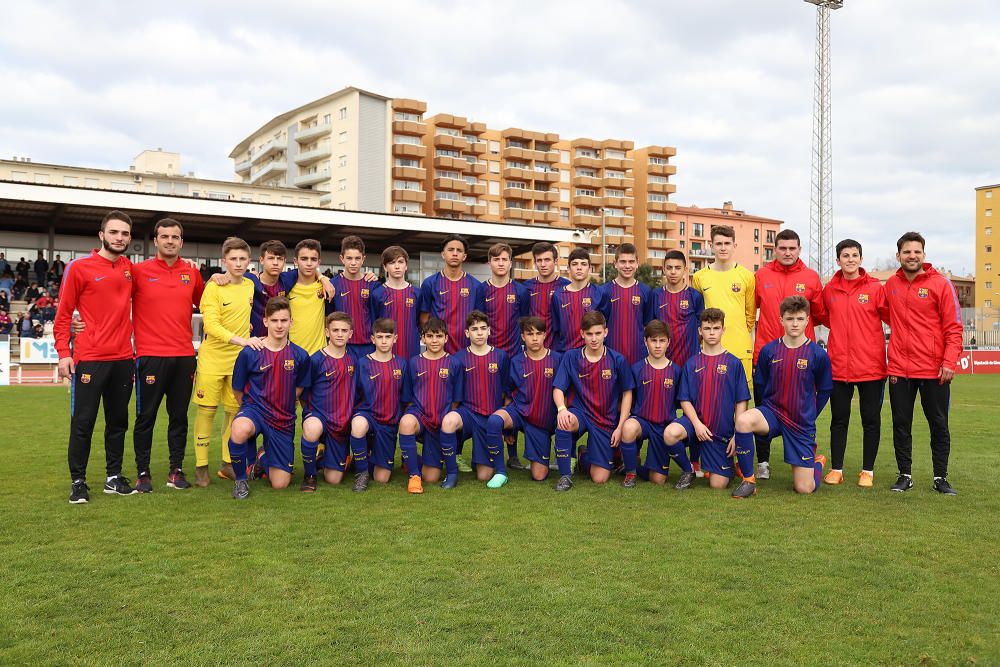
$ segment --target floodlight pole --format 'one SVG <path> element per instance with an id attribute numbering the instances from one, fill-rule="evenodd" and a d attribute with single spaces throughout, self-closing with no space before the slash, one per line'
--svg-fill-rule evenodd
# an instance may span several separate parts
<path id="1" fill-rule="evenodd" d="M 830 11 L 843 8 L 843 0 L 804 0 L 817 7 L 815 69 L 812 148 L 812 173 L 810 219 L 810 263 L 823 279 L 832 276 L 834 269 L 832 226 L 832 175 L 831 100 L 830 29 Z"/>

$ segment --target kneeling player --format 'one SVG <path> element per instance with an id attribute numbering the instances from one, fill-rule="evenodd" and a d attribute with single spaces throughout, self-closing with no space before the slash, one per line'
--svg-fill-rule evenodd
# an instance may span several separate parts
<path id="1" fill-rule="evenodd" d="M 699 317 L 703 349 L 688 360 L 683 372 L 678 397 L 684 415 L 665 428 L 664 441 L 668 448 L 674 448 L 686 438 L 696 439 L 702 443 L 701 452 L 702 469 L 708 473 L 710 487 L 722 489 L 728 486 L 734 474 L 733 453 L 737 454 L 741 471 L 753 472 L 754 451 L 752 436 L 748 445 L 739 448 L 733 440 L 735 419 L 745 412 L 751 397 L 742 362 L 722 347 L 721 341 L 725 328 L 725 313 L 717 308 L 710 308 L 703 311 Z M 733 493 L 733 498 L 746 498 L 756 493 L 755 477 L 746 477 Z"/>
<path id="2" fill-rule="evenodd" d="M 560 353 L 545 348 L 546 322 L 541 317 L 529 316 L 521 319 L 519 325 L 524 353 L 516 355 L 510 362 L 510 385 L 512 393 L 512 402 L 494 413 L 487 422 L 487 437 L 490 451 L 499 450 L 502 446 L 504 430 L 523 431 L 525 456 L 530 463 L 532 480 L 541 481 L 547 478 L 549 471 L 549 457 L 555 425 L 555 406 L 552 400 L 554 379 L 562 358 Z M 486 485 L 496 489 L 492 480 Z"/>
<path id="3" fill-rule="evenodd" d="M 374 435 L 374 445 L 368 466 L 375 481 L 385 484 L 389 481 L 394 463 L 398 427 L 401 411 L 401 397 L 405 360 L 391 353 L 397 340 L 395 322 L 389 319 L 381 318 L 374 321 L 371 338 L 375 351 L 358 359 L 358 386 L 360 393 L 357 410 L 351 421 L 351 452 L 357 469 L 362 472 L 368 453 L 368 435 Z M 369 477 L 366 471 L 357 475 L 353 491 L 363 491 L 367 489 Z M 413 461 L 413 473 L 419 477 L 419 466 Z"/>
<path id="4" fill-rule="evenodd" d="M 604 341 L 607 335 L 606 319 L 601 312 L 591 311 L 583 315 L 580 326 L 580 334 L 584 341 L 584 348 L 565 352 L 554 382 L 553 397 L 557 411 L 557 425 L 555 448 L 560 477 L 554 489 L 567 492 L 572 486 L 570 452 L 576 440 L 584 433 L 588 434 L 588 448 L 582 448 L 578 461 L 581 471 L 589 473 L 593 482 L 603 484 L 610 478 L 613 467 L 613 449 L 620 444 L 624 420 L 629 416 L 632 403 L 633 377 L 623 356 L 605 346 Z M 566 392 L 572 388 L 574 395 L 573 406 L 567 407 Z"/>
<path id="5" fill-rule="evenodd" d="M 631 417 L 626 420 L 622 432 L 621 450 L 626 472 L 623 487 L 634 488 L 636 484 L 638 459 L 638 441 L 646 440 L 648 444 L 644 469 L 649 481 L 662 486 L 666 481 L 670 458 L 675 458 L 682 469 L 683 473 L 675 488 L 684 489 L 689 487 L 694 474 L 682 442 L 668 448 L 663 441 L 664 429 L 676 416 L 676 393 L 679 388 L 681 373 L 680 368 L 665 356 L 671 336 L 668 325 L 659 320 L 653 320 L 644 327 L 644 342 L 649 355 L 632 366 L 636 395 Z"/>
<path id="6" fill-rule="evenodd" d="M 446 323 L 439 318 L 431 317 L 423 324 L 421 338 L 426 350 L 409 360 L 405 371 L 404 396 L 411 402 L 400 421 L 399 432 L 400 449 L 409 471 L 408 492 L 416 494 L 423 493 L 422 481 L 435 482 L 440 479 L 442 465 L 446 470 L 446 478 L 441 487 L 452 488 L 457 484 L 458 471 L 455 448 L 443 449 L 440 438 L 441 424 L 453 401 L 457 365 L 454 358 L 443 351 L 448 337 Z M 416 438 L 423 436 L 422 458 L 417 455 Z M 422 459 L 421 475 L 414 475 L 413 463 Z"/>
<path id="7" fill-rule="evenodd" d="M 489 318 L 483 311 L 474 310 L 466 317 L 465 334 L 471 344 L 454 355 L 457 367 L 453 400 L 459 404 L 443 418 L 441 429 L 441 450 L 456 449 L 461 452 L 461 444 L 471 437 L 473 441 L 472 462 L 479 480 L 488 482 L 490 488 L 501 488 L 507 481 L 507 471 L 502 446 L 490 447 L 487 440 L 487 419 L 503 405 L 509 379 L 509 360 L 506 352 L 487 343 L 490 333 Z"/>
<path id="8" fill-rule="evenodd" d="M 317 465 L 316 456 L 319 439 L 325 443 L 321 461 L 325 481 L 330 484 L 340 484 L 347 466 L 351 417 L 353 413 L 357 379 L 356 360 L 346 349 L 353 331 L 351 316 L 337 310 L 326 317 L 325 325 L 328 344 L 313 354 L 310 360 L 311 372 L 311 385 L 304 406 L 301 443 L 304 477 L 300 488 L 304 492 L 316 491 Z M 357 469 L 356 477 L 368 474 L 366 462 Z"/>
<path id="9" fill-rule="evenodd" d="M 264 458 L 268 471 L 268 478 L 273 488 L 286 488 L 290 482 L 294 457 L 294 436 L 297 399 L 310 382 L 310 361 L 306 351 L 287 340 L 291 322 L 289 302 L 285 297 L 272 297 L 265 307 L 265 323 L 267 335 L 260 350 L 247 347 L 240 351 L 235 363 L 232 382 L 233 390 L 241 406 L 232 423 L 229 448 L 236 480 L 232 497 L 242 500 L 249 496 L 248 467 L 253 461 L 247 443 L 259 433 L 264 436 Z"/>
<path id="10" fill-rule="evenodd" d="M 833 388 L 831 367 L 828 355 L 820 346 L 804 335 L 809 322 L 809 303 L 803 296 L 785 297 L 780 306 L 780 316 L 785 335 L 764 346 L 759 354 L 754 383 L 762 388 L 762 400 L 760 405 L 741 414 L 736 421 L 736 449 L 753 444 L 753 434 L 773 438 L 781 435 L 784 445 L 784 461 L 792 466 L 794 490 L 798 493 L 811 493 L 819 488 L 826 457 L 816 454 L 816 420 L 829 398 Z"/>

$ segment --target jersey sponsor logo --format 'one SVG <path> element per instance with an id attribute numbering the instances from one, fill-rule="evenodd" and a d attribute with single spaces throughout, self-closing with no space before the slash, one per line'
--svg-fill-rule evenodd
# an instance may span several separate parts
<path id="1" fill-rule="evenodd" d="M 259 367 L 259 371 L 264 371 L 270 368 L 273 364 L 269 364 L 267 365 L 263 365 Z"/>
<path id="2" fill-rule="evenodd" d="M 393 369 L 393 378 L 397 380 L 401 379 L 402 377 L 402 370 L 400 369 Z"/>
<path id="3" fill-rule="evenodd" d="M 863 304 L 867 304 L 869 301 L 869 294 L 863 293 L 858 295 L 858 299 L 859 303 Z"/>
<path id="4" fill-rule="evenodd" d="M 492 374 L 494 374 L 498 372 L 498 363 L 492 362 L 488 364 L 488 372 Z"/>
<path id="5" fill-rule="evenodd" d="M 513 294 L 510 294 L 506 295 L 506 302 L 510 304 L 512 304 L 516 302 L 516 295 L 512 293 Z"/>
<path id="6" fill-rule="evenodd" d="M 804 293 L 805 291 L 805 284 L 803 283 L 796 283 L 794 288 L 796 293 Z"/>
<path id="7" fill-rule="evenodd" d="M 155 384 L 156 380 L 156 376 L 154 375 L 148 375 L 146 376 L 145 377 L 145 382 L 147 385 L 151 385 Z"/>
<path id="8" fill-rule="evenodd" d="M 590 307 L 592 302 L 591 298 L 589 297 L 584 297 L 582 300 L 582 305 L 585 307 Z"/>
<path id="9" fill-rule="evenodd" d="M 641 296 L 639 295 L 634 295 L 631 297 L 631 301 L 632 305 L 641 305 Z"/>
<path id="10" fill-rule="evenodd" d="M 719 364 L 716 366 L 716 370 L 717 374 L 724 375 L 728 373 L 728 366 L 724 364 Z"/>
<path id="11" fill-rule="evenodd" d="M 928 288 L 919 288 L 917 294 L 918 298 L 927 298 L 929 294 L 929 292 Z"/>
<path id="12" fill-rule="evenodd" d="M 459 293 L 460 297 L 464 298 L 469 296 L 470 291 L 467 287 L 464 287 L 460 288 Z"/>
<path id="13" fill-rule="evenodd" d="M 808 368 L 808 359 L 804 358 L 799 358 L 796 365 L 798 369 L 805 370 Z"/>
<path id="14" fill-rule="evenodd" d="M 188 274 L 183 273 L 179 275 L 180 282 L 184 284 L 189 284 L 191 279 L 189 274 Z"/>
<path id="15" fill-rule="evenodd" d="M 547 378 L 551 378 L 555 376 L 554 375 L 555 369 L 551 367 L 546 367 L 543 372 L 543 376 Z"/>
<path id="16" fill-rule="evenodd" d="M 689 301 L 685 299 L 679 302 L 679 309 L 682 310 L 688 310 L 689 308 Z M 667 304 L 664 304 L 659 307 L 662 308 Z"/>
<path id="17" fill-rule="evenodd" d="M 90 383 L 91 381 L 91 376 L 92 375 L 84 373 L 86 374 L 81 374 L 80 378 L 80 382 L 84 384 Z"/>
<path id="18" fill-rule="evenodd" d="M 295 369 L 295 363 L 294 359 L 286 359 L 283 363 L 283 367 L 286 371 Z"/>
<path id="19" fill-rule="evenodd" d="M 445 379 L 449 378 L 449 369 L 446 367 L 442 367 L 444 368 L 440 368 L 438 372 L 439 378 Z"/>
<path id="20" fill-rule="evenodd" d="M 731 288 L 732 292 L 737 293 L 741 292 L 742 286 L 738 283 L 732 283 Z"/>
<path id="21" fill-rule="evenodd" d="M 610 369 L 602 369 L 601 374 L 601 378 L 605 380 L 610 380 L 612 377 L 612 370 Z"/>
<path id="22" fill-rule="evenodd" d="M 672 388 L 674 384 L 674 380 L 671 378 L 665 378 L 664 381 L 664 387 L 667 388 Z"/>

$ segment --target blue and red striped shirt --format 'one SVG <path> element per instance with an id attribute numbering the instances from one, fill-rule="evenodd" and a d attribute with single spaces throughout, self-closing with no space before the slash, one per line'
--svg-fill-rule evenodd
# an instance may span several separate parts
<path id="1" fill-rule="evenodd" d="M 367 355 L 358 360 L 357 383 L 359 397 L 356 401 L 356 411 L 371 414 L 378 423 L 397 426 L 401 415 L 402 396 L 406 363 L 404 359 L 396 355 L 387 361 L 378 361 L 371 355 Z"/>
<path id="2" fill-rule="evenodd" d="M 312 379 L 310 358 L 304 349 L 289 341 L 281 350 L 275 351 L 265 348 L 258 351 L 245 346 L 237 356 L 232 375 L 232 388 L 243 393 L 242 406 L 252 406 L 260 413 L 268 424 L 277 429 L 284 430 L 294 429 L 296 414 L 296 388 L 310 388 Z"/>
<path id="3" fill-rule="evenodd" d="M 635 394 L 631 414 L 654 424 L 667 424 L 676 418 L 677 403 L 676 396 L 679 389 L 682 372 L 679 366 L 668 361 L 668 365 L 659 369 L 652 366 L 647 357 L 633 365 L 632 369 L 635 385 Z"/>
<path id="4" fill-rule="evenodd" d="M 266 304 L 270 298 L 278 296 L 286 297 L 299 278 L 297 269 L 289 269 L 278 274 L 277 279 L 273 285 L 268 285 L 262 282 L 259 275 L 247 271 L 244 276 L 254 284 L 254 291 L 250 321 L 251 327 L 251 336 L 262 337 L 268 334 L 263 322 Z"/>
<path id="5" fill-rule="evenodd" d="M 378 284 L 367 282 L 362 279 L 353 280 L 346 278 L 342 273 L 330 279 L 335 288 L 333 302 L 334 310 L 347 313 L 352 319 L 353 332 L 348 343 L 354 345 L 367 345 L 371 343 L 372 306 L 371 293 L 373 286 Z"/>
<path id="6" fill-rule="evenodd" d="M 394 354 L 407 360 L 420 353 L 419 315 L 421 304 L 421 288 L 408 284 L 405 288 L 397 289 L 381 284 L 373 288 L 371 293 L 372 309 L 372 322 L 383 317 L 395 321 L 397 340 L 393 348 Z"/>
<path id="7" fill-rule="evenodd" d="M 584 343 L 580 330 L 580 326 L 583 315 L 587 312 L 596 310 L 608 316 L 607 305 L 604 291 L 596 286 L 589 284 L 579 291 L 571 291 L 566 287 L 558 288 L 552 293 L 550 311 L 551 317 L 549 325 L 554 330 L 553 349 L 563 352 L 582 347 Z"/>
<path id="8" fill-rule="evenodd" d="M 713 438 L 718 442 L 728 442 L 735 433 L 735 407 L 738 402 L 749 401 L 751 397 L 742 362 L 728 351 L 717 355 L 708 355 L 700 351 L 688 360 L 681 377 L 681 388 L 677 397 L 678 401 L 686 401 L 692 404 L 699 418 L 713 434 Z"/>
<path id="9" fill-rule="evenodd" d="M 648 313 L 651 289 L 648 285 L 638 282 L 627 288 L 613 280 L 602 287 L 607 305 L 608 333 L 605 344 L 612 349 L 622 354 L 631 366 L 646 356 L 643 332 L 645 324 L 651 319 Z"/>
<path id="10" fill-rule="evenodd" d="M 664 287 L 653 290 L 651 294 L 650 320 L 657 319 L 667 323 L 671 338 L 665 355 L 682 369 L 690 357 L 700 349 L 699 336 L 699 315 L 705 309 L 704 298 L 700 292 L 691 287 L 686 287 L 677 292 L 671 292 Z"/>
<path id="11" fill-rule="evenodd" d="M 412 401 L 408 411 L 413 411 L 424 428 L 433 431 L 439 430 L 444 416 L 450 409 L 455 399 L 455 387 L 457 374 L 461 372 L 454 357 L 447 354 L 438 359 L 428 359 L 421 354 L 413 357 L 408 361 L 405 376 L 404 395 Z"/>
<path id="12" fill-rule="evenodd" d="M 513 281 L 502 287 L 496 287 L 488 280 L 479 284 L 475 301 L 475 308 L 487 314 L 490 328 L 489 343 L 503 350 L 511 357 L 521 350 L 519 319 L 529 314 L 530 299 L 527 288 Z"/>
<path id="13" fill-rule="evenodd" d="M 536 427 L 551 431 L 555 428 L 556 411 L 552 393 L 556 374 L 563 355 L 547 349 L 546 354 L 541 360 L 534 360 L 523 354 L 516 355 L 510 362 L 510 383 L 513 405 L 524 420 Z"/>
<path id="14" fill-rule="evenodd" d="M 815 437 L 816 427 L 815 423 L 833 388 L 831 364 L 827 353 L 816 343 L 807 339 L 804 344 L 796 348 L 788 348 L 783 339 L 779 338 L 765 345 L 758 356 L 755 381 L 762 389 L 762 404 L 773 410 L 782 424 Z"/>
<path id="15" fill-rule="evenodd" d="M 504 395 L 508 393 L 509 381 L 509 356 L 502 350 L 492 346 L 486 354 L 478 355 L 472 352 L 470 348 L 465 348 L 455 355 L 458 375 L 455 382 L 454 400 L 477 414 L 488 416 L 503 406 Z"/>
<path id="16" fill-rule="evenodd" d="M 477 286 L 481 283 L 465 272 L 458 280 L 452 281 L 439 272 L 425 279 L 421 287 L 423 303 L 419 310 L 446 321 L 448 338 L 444 350 L 451 355 L 466 346 L 467 341 L 464 333 L 466 317 L 474 308 Z"/>
<path id="17" fill-rule="evenodd" d="M 574 394 L 572 402 L 573 407 L 581 409 L 589 420 L 598 426 L 609 431 L 614 430 L 619 420 L 620 400 L 623 393 L 634 389 L 634 378 L 624 358 L 620 353 L 606 347 L 603 356 L 595 363 L 585 358 L 585 350 L 581 349 L 568 352 L 564 354 L 555 378 L 554 387 L 560 389 L 565 393 L 573 388 Z"/>
<path id="18" fill-rule="evenodd" d="M 537 278 L 530 279 L 522 283 L 529 293 L 529 314 L 543 319 L 547 324 L 544 343 L 546 348 L 552 349 L 554 337 L 553 322 L 550 316 L 553 292 L 560 287 L 570 284 L 569 280 L 564 277 L 556 277 L 548 282 L 542 282 Z"/>
<path id="19" fill-rule="evenodd" d="M 324 349 L 320 349 L 310 358 L 311 378 L 311 385 L 306 403 L 308 410 L 320 419 L 326 427 L 338 434 L 345 434 L 350 428 L 350 421 L 354 411 L 357 376 L 357 359 L 347 351 L 341 358 L 335 358 L 327 354 Z"/>

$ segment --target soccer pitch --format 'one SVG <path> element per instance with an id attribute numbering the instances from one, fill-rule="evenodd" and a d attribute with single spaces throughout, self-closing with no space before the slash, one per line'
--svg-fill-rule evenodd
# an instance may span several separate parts
<path id="1" fill-rule="evenodd" d="M 217 663 L 606 664 L 999 664 L 1000 649 L 998 542 L 993 527 L 1000 510 L 996 441 L 998 376 L 957 377 L 952 396 L 951 480 L 961 495 L 947 498 L 932 492 L 927 428 L 916 405 L 913 491 L 895 495 L 887 488 L 896 479 L 887 396 L 883 411 L 883 435 L 873 491 L 855 487 L 861 447 L 856 406 L 845 469 L 846 484 L 803 498 L 791 492 L 789 469 L 782 463 L 754 500 L 738 502 L 700 482 L 686 493 L 642 483 L 634 490 L 621 489 L 619 477 L 603 488 L 579 479 L 571 492 L 562 495 L 514 470 L 510 485 L 492 492 L 466 474 L 453 492 L 428 484 L 424 496 L 407 496 L 404 474 L 363 494 L 321 484 L 317 494 L 270 490 L 257 482 L 248 502 L 232 501 L 228 482 L 182 492 L 166 488 L 165 413 L 159 419 L 153 457 L 154 494 L 116 498 L 100 493 L 104 464 L 100 417 L 89 467 L 92 501 L 84 506 L 69 505 L 66 454 L 69 397 L 64 388 L 2 388 L 0 449 L 5 473 L 0 488 L 0 664 Z M 828 409 L 820 422 L 820 450 L 828 454 Z M 124 473 L 135 479 L 129 432 Z M 187 472 L 193 479 L 193 452 L 189 443 Z"/>

